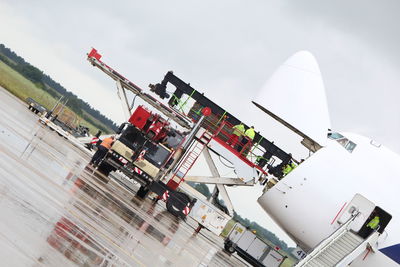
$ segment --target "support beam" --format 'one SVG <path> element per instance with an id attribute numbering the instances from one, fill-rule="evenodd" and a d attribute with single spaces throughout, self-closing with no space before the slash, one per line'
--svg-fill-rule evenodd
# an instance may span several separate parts
<path id="1" fill-rule="evenodd" d="M 216 188 L 218 189 L 219 193 L 225 204 L 228 210 L 229 214 L 229 215 L 233 216 L 233 205 L 228 194 L 226 189 L 223 184 L 216 184 Z M 207 164 L 208 165 L 212 175 L 215 177 L 220 177 L 220 175 L 216 166 L 215 165 L 210 153 L 207 147 L 205 147 L 203 151 L 203 154 L 206 160 Z M 214 191 L 213 196 L 215 192 Z"/>
<path id="2" fill-rule="evenodd" d="M 118 95 L 121 100 L 122 107 L 126 120 L 127 121 L 128 121 L 131 115 L 131 109 L 129 104 L 128 101 L 125 90 L 122 85 L 120 80 L 118 79 L 117 78 L 116 82 L 118 93 Z"/>
<path id="3" fill-rule="evenodd" d="M 208 176 L 186 176 L 184 181 L 187 181 L 199 183 L 214 184 L 231 185 L 248 186 L 252 186 L 256 183 L 254 179 L 248 182 L 244 182 L 241 178 L 218 177 Z"/>

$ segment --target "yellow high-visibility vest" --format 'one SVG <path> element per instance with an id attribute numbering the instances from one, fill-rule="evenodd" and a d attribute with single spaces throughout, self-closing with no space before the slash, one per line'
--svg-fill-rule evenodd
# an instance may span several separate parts
<path id="1" fill-rule="evenodd" d="M 288 164 L 284 166 L 283 170 L 283 174 L 286 175 L 293 170 L 292 169 L 292 168 L 290 164 Z"/>
<path id="2" fill-rule="evenodd" d="M 233 133 L 234 134 L 240 137 L 241 136 L 245 133 L 245 128 L 243 124 L 240 124 L 233 127 L 234 130 Z"/>
<path id="3" fill-rule="evenodd" d="M 253 128 L 250 128 L 246 130 L 245 135 L 247 136 L 252 140 L 253 140 L 255 136 L 255 132 Z"/>
<path id="4" fill-rule="evenodd" d="M 367 225 L 367 227 L 370 227 L 372 229 L 376 229 L 378 227 L 380 220 L 379 216 L 375 216 Z"/>

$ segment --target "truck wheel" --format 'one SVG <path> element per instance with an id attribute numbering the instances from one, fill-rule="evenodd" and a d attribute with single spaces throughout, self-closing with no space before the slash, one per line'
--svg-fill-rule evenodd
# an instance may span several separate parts
<path id="1" fill-rule="evenodd" d="M 178 207 L 186 206 L 190 201 L 190 199 L 185 193 L 179 192 L 175 192 L 173 197 L 168 198 L 166 205 L 168 211 L 173 215 L 177 217 L 184 217 L 181 209 L 177 208 Z"/>
<path id="2" fill-rule="evenodd" d="M 145 199 L 145 198 L 149 192 L 150 190 L 147 188 L 143 186 L 140 186 L 139 190 L 137 191 L 136 195 L 138 198 Z"/>
<path id="3" fill-rule="evenodd" d="M 226 243 L 225 242 L 224 249 L 231 254 L 233 254 L 235 252 L 235 248 L 230 244 Z"/>

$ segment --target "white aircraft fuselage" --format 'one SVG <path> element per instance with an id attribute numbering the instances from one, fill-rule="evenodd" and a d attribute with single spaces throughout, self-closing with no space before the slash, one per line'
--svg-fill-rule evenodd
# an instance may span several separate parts
<path id="1" fill-rule="evenodd" d="M 365 252 L 352 262 L 350 266 L 398 266 L 400 260 L 400 156 L 368 138 L 352 133 L 340 133 L 328 132 L 330 125 L 328 108 L 326 102 L 325 91 L 318 65 L 311 53 L 303 51 L 296 54 L 287 60 L 274 74 L 263 89 L 255 104 L 264 111 L 304 138 L 319 144 L 319 149 L 271 188 L 265 191 L 258 201 L 262 207 L 305 251 L 309 251 L 337 230 L 349 216 L 352 205 L 361 212 L 357 218 L 359 226 L 370 220 L 371 213 L 381 208 L 381 227 L 376 252 Z M 366 200 L 361 206 L 352 201 L 356 195 Z M 285 99 L 285 105 L 281 105 L 281 99 Z"/>
<path id="2" fill-rule="evenodd" d="M 312 248 L 340 227 L 337 221 L 345 208 L 356 194 L 360 194 L 390 214 L 392 218 L 378 241 L 378 248 L 382 251 L 389 248 L 400 255 L 400 214 L 399 209 L 400 189 L 400 157 L 386 148 L 375 144 L 365 137 L 353 134 L 342 134 L 357 145 L 351 153 L 335 140 L 329 140 L 326 146 L 319 150 L 306 160 L 260 197 L 258 202 L 266 211 L 299 245 L 307 250 Z M 360 265 L 353 261 L 352 266 L 376 266 L 376 259 L 383 267 L 392 262 L 391 258 L 381 252 L 371 253 L 363 260 L 364 254 L 359 260 Z M 369 213 L 362 216 L 367 220 Z"/>

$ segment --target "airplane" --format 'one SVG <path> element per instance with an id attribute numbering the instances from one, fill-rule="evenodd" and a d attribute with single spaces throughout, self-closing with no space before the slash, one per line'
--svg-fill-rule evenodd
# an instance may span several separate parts
<path id="1" fill-rule="evenodd" d="M 296 266 L 398 266 L 400 262 L 400 167 L 400 156 L 374 140 L 354 133 L 340 133 L 331 130 L 329 114 L 323 81 L 317 61 L 310 52 L 300 51 L 292 56 L 274 73 L 253 102 L 260 109 L 302 137 L 302 144 L 309 148 L 311 155 L 285 176 L 279 180 L 272 186 L 267 186 L 257 201 L 272 218 L 303 250 L 309 252 Z M 375 216 L 379 216 L 379 225 L 374 229 L 366 226 Z M 281 105 L 281 99 L 285 99 L 285 105 Z"/>

